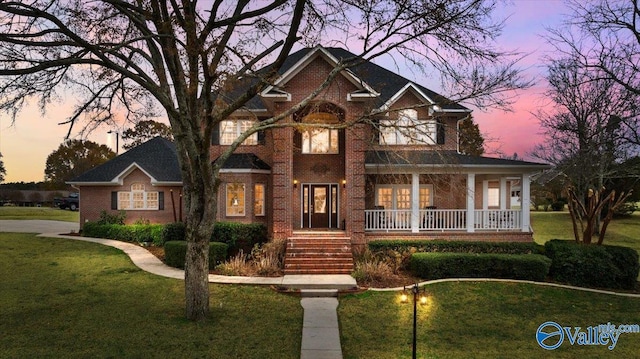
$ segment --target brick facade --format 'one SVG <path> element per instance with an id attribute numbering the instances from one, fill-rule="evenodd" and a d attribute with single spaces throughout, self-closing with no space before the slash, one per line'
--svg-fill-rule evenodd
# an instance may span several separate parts
<path id="1" fill-rule="evenodd" d="M 157 186 L 152 184 L 149 177 L 139 169 L 135 169 L 127 176 L 123 178 L 122 185 L 104 186 L 80 186 L 80 228 L 86 221 L 95 221 L 99 219 L 102 211 L 105 211 L 110 214 L 117 214 L 121 211 L 112 208 L 112 193 L 122 191 L 127 192 L 131 191 L 131 184 L 138 183 L 144 184 L 146 191 L 151 191 L 163 193 L 164 201 L 164 209 L 152 210 L 125 210 L 126 216 L 125 223 L 134 223 L 140 220 L 147 220 L 151 223 L 165 223 L 174 222 L 174 207 L 177 218 L 180 213 L 180 195 L 182 190 L 182 186 Z"/>
<path id="2" fill-rule="evenodd" d="M 329 192 L 337 190 L 336 219 L 331 218 L 331 228 L 343 231 L 357 250 L 373 239 L 410 238 L 503 241 L 531 241 L 531 232 L 454 232 L 386 233 L 365 231 L 365 211 L 375 207 L 376 185 L 388 183 L 409 185 L 417 172 L 421 185 L 432 185 L 433 205 L 440 209 L 464 209 L 467 205 L 467 172 L 462 172 L 455 162 L 434 170 L 422 168 L 406 171 L 373 172 L 367 169 L 367 155 L 374 151 L 402 151 L 414 153 L 457 152 L 457 124 L 471 112 L 455 103 L 434 113 L 434 102 L 423 93 L 439 96 L 417 86 L 404 86 L 408 81 L 399 85 L 395 77 L 395 93 L 385 93 L 386 98 L 358 96 L 369 90 L 359 78 L 355 79 L 347 72 L 338 75 L 311 103 L 288 116 L 281 123 L 293 126 L 272 128 L 263 132 L 257 144 L 238 146 L 235 154 L 253 154 L 269 166 L 269 170 L 256 171 L 245 168 L 226 169 L 220 173 L 221 183 L 218 201 L 218 221 L 265 222 L 273 239 L 290 238 L 295 230 L 308 229 L 305 217 L 313 204 L 305 192 L 315 186 L 328 186 Z M 277 87 L 279 95 L 259 97 L 264 108 L 254 111 L 244 109 L 230 118 L 260 120 L 281 114 L 290 109 L 319 87 L 333 68 L 330 59 L 319 50 L 319 55 L 301 60 Z M 158 191 L 164 191 L 165 210 L 147 211 L 127 211 L 127 221 L 132 222 L 142 218 L 155 222 L 173 222 L 173 213 L 168 192 L 180 193 L 180 187 L 161 187 L 151 186 L 149 179 L 142 171 L 136 170 L 128 175 L 121 186 L 86 186 L 82 188 L 81 205 L 81 222 L 97 219 L 101 210 L 115 212 L 108 207 L 112 192 L 127 189 L 133 182 L 142 182 Z M 442 129 L 444 141 L 428 145 L 386 145 L 379 142 L 378 130 L 373 125 L 382 118 L 397 119 L 399 109 L 415 107 L 419 121 L 437 120 Z M 338 132 L 338 153 L 322 154 L 303 153 L 303 133 L 320 119 L 329 119 L 337 126 L 344 125 Z M 483 193 L 489 180 L 492 187 L 508 176 L 523 175 L 513 171 L 506 174 L 495 172 L 477 172 L 475 180 L 475 209 L 483 209 Z M 233 199 L 227 196 L 226 185 L 243 184 L 243 208 L 241 216 L 237 211 L 227 212 L 227 207 L 236 205 Z M 254 213 L 255 184 L 265 185 L 265 215 Z M 210 151 L 212 161 L 227 149 L 214 137 Z M 383 104 L 388 104 L 387 111 L 372 119 L 363 119 L 362 115 Z M 312 118 L 315 113 L 328 114 L 324 117 Z M 378 73 L 369 73 L 370 78 L 375 80 Z M 283 98 L 282 93 L 287 93 L 290 99 Z M 393 96 L 393 104 L 386 101 Z M 390 76 L 388 71 L 379 75 Z M 387 86 L 383 81 L 378 86 Z"/>

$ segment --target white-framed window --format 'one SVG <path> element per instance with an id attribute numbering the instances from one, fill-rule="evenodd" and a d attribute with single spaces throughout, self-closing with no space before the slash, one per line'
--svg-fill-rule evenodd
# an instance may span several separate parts
<path id="1" fill-rule="evenodd" d="M 386 145 L 400 145 L 423 144 L 433 145 L 437 143 L 437 121 L 433 120 L 422 121 L 418 119 L 418 112 L 414 109 L 399 110 L 397 120 L 388 119 L 380 121 L 380 129 L 379 144 Z"/>
<path id="2" fill-rule="evenodd" d="M 412 195 L 411 193 L 412 185 L 378 185 L 376 188 L 376 206 L 381 206 L 385 209 L 410 209 Z M 433 185 L 420 185 L 419 191 L 419 208 L 422 209 L 433 205 Z"/>
<path id="3" fill-rule="evenodd" d="M 302 133 L 302 154 L 339 154 L 339 133 L 337 129 L 332 129 L 316 128 L 307 130 Z"/>
<path id="4" fill-rule="evenodd" d="M 243 133 L 250 129 L 255 124 L 255 120 L 245 119 L 235 119 L 231 120 L 225 120 L 220 122 L 220 145 L 230 145 Z M 245 145 L 258 145 L 258 136 L 257 131 L 247 138 L 242 144 Z"/>
<path id="5" fill-rule="evenodd" d="M 498 188 L 497 188 L 492 187 L 488 188 L 488 206 L 491 208 L 496 208 L 500 206 L 500 189 Z"/>
<path id="6" fill-rule="evenodd" d="M 265 184 L 254 184 L 254 216 L 265 216 Z"/>
<path id="7" fill-rule="evenodd" d="M 118 192 L 118 202 L 117 206 L 119 210 L 159 210 L 159 193 L 156 191 L 146 191 L 145 184 L 141 183 L 133 183 L 130 188 L 130 191 L 122 191 Z"/>
<path id="8" fill-rule="evenodd" d="M 245 183 L 228 183 L 226 186 L 226 216 L 245 216 Z"/>

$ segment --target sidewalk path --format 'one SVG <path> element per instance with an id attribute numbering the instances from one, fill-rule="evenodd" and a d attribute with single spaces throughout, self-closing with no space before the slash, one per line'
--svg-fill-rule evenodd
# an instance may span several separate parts
<path id="1" fill-rule="evenodd" d="M 304 309 L 303 329 L 301 351 L 301 359 L 342 359 L 339 328 L 337 312 L 338 302 L 338 298 L 303 298 L 300 303 Z"/>

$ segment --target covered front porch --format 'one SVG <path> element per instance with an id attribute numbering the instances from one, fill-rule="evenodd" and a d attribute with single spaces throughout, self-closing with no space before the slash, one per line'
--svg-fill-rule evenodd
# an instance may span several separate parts
<path id="1" fill-rule="evenodd" d="M 415 163 L 367 163 L 367 189 L 364 230 L 367 235 L 389 233 L 423 234 L 427 236 L 439 234 L 444 235 L 500 232 L 523 233 L 531 233 L 530 218 L 530 176 L 546 166 L 522 161 L 473 157 L 456 154 L 457 165 L 447 164 L 421 163 L 414 158 Z M 511 199 L 517 184 L 518 191 L 517 206 Z"/>

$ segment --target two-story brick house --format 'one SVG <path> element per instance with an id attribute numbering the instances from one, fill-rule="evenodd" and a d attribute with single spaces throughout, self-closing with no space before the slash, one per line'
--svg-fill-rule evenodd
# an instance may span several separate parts
<path id="1" fill-rule="evenodd" d="M 294 126 L 276 128 L 254 134 L 245 141 L 228 160 L 221 172 L 219 221 L 264 222 L 273 238 L 288 238 L 305 233 L 332 231 L 350 239 L 351 244 L 362 246 L 371 239 L 420 236 L 426 238 L 528 241 L 532 239 L 529 218 L 530 175 L 547 167 L 539 163 L 462 155 L 458 150 L 458 123 L 471 114 L 469 109 L 399 75 L 368 61 L 340 73 L 311 103 L 285 119 Z M 316 47 L 301 50 L 288 57 L 277 80 L 217 128 L 212 135 L 211 158 L 215 160 L 236 137 L 258 121 L 282 113 L 298 103 L 321 84 L 340 59 L 355 56 L 344 49 Z M 89 175 L 70 181 L 81 189 L 81 211 L 92 207 L 82 202 L 103 203 L 106 210 L 133 210 L 126 193 L 120 205 L 118 192 L 132 192 L 126 176 L 148 174 L 143 165 L 125 162 L 117 169 L 102 175 L 100 196 L 92 194 L 98 188 Z M 521 208 L 511 208 L 511 182 L 519 182 L 521 197 Z M 162 184 L 155 179 L 133 181 L 139 188 L 153 188 Z M 153 206 L 142 215 L 153 220 L 155 211 L 161 211 L 154 201 Z M 81 221 L 95 218 L 95 212 L 81 213 Z M 360 121 L 370 110 L 376 110 L 380 115 Z M 146 151 L 144 144 L 134 150 L 142 157 Z M 178 180 L 173 176 L 170 182 L 174 186 Z M 165 204 L 162 211 L 174 210 Z M 106 172 L 102 166 L 92 171 Z M 166 204 L 168 196 L 165 189 L 163 197 Z"/>

